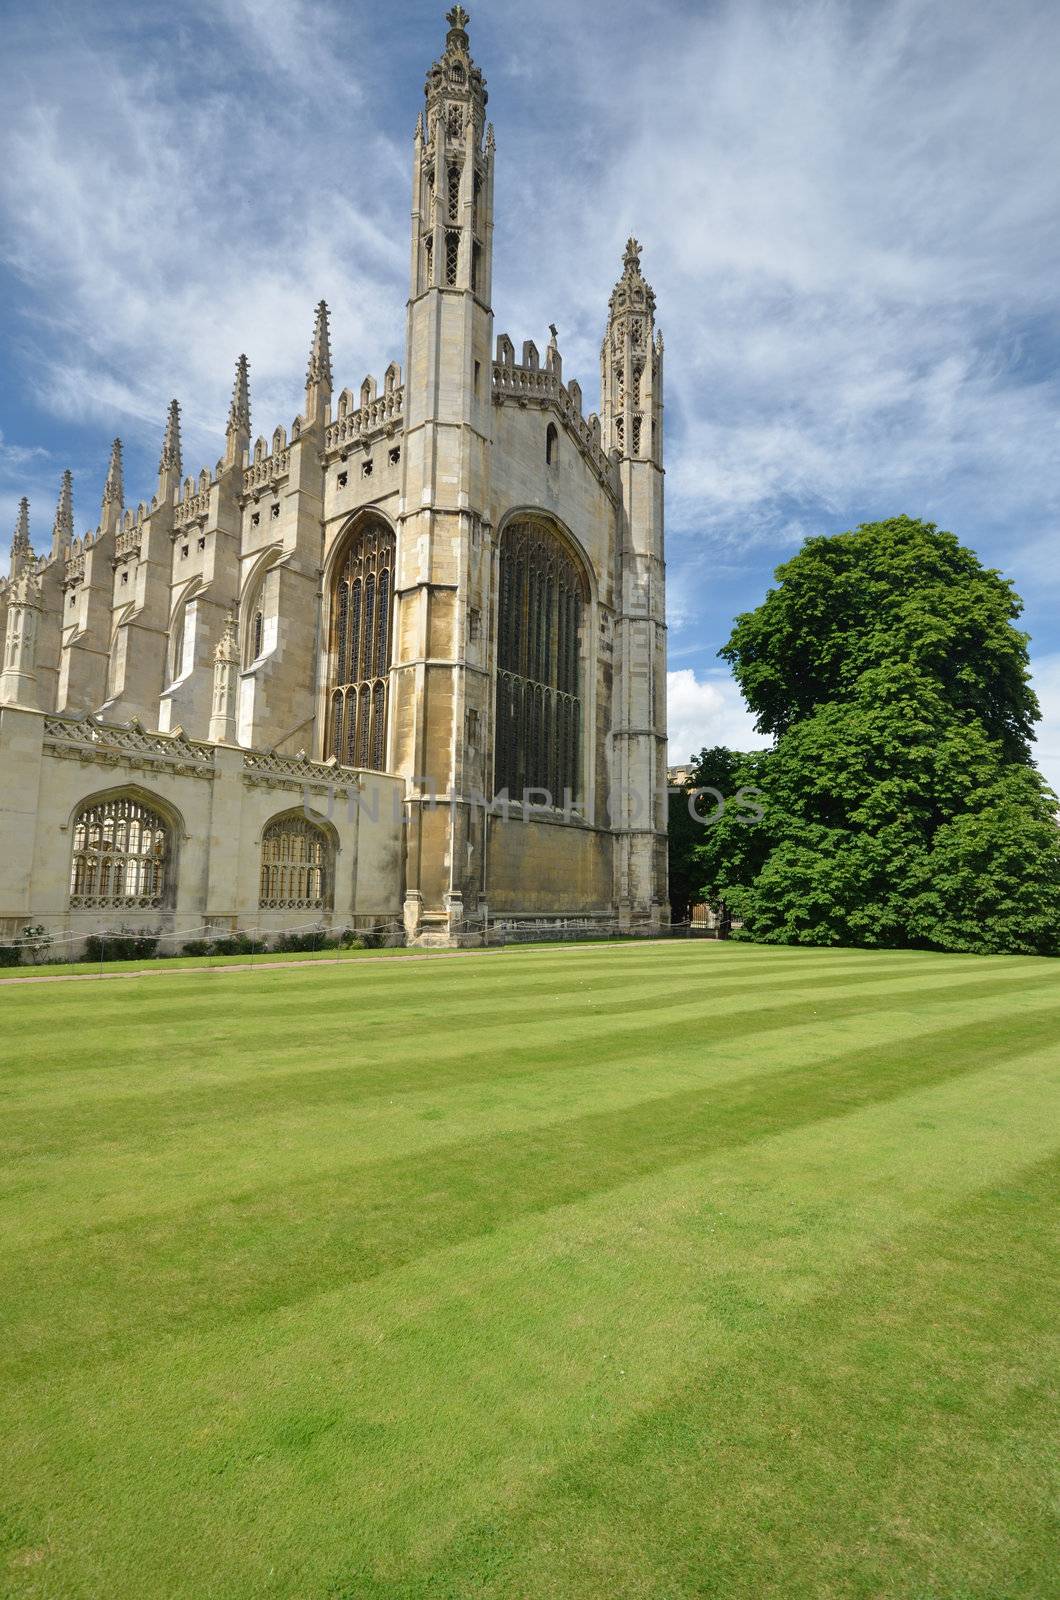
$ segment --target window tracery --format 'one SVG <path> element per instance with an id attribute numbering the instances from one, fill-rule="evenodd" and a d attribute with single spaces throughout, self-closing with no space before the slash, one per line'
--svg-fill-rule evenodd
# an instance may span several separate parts
<path id="1" fill-rule="evenodd" d="M 565 793 L 579 795 L 582 730 L 581 628 L 588 595 L 584 574 L 555 531 L 546 524 L 529 520 L 511 524 L 503 535 L 500 552 L 496 720 L 495 790 L 518 800 L 525 789 L 545 789 L 557 806 L 564 803 Z"/>
<path id="2" fill-rule="evenodd" d="M 458 270 L 460 235 L 458 231 L 447 231 L 445 235 L 446 258 L 445 265 L 446 287 L 456 287 L 458 279 Z"/>
<path id="3" fill-rule="evenodd" d="M 102 908 L 156 909 L 164 904 L 170 860 L 170 830 L 160 815 L 132 796 L 117 796 L 87 805 L 78 813 L 74 826 L 74 845 L 70 884 L 70 906 L 79 909 Z"/>
<path id="4" fill-rule="evenodd" d="M 259 908 L 266 909 L 329 910 L 333 903 L 333 853 L 330 841 L 324 830 L 304 815 L 293 813 L 275 819 L 266 826 L 262 836 Z"/>
<path id="5" fill-rule="evenodd" d="M 394 535 L 384 523 L 371 519 L 356 532 L 337 573 L 332 599 L 332 673 L 326 754 L 335 756 L 342 764 L 383 771 L 386 757 L 387 680 L 390 663 Z"/>

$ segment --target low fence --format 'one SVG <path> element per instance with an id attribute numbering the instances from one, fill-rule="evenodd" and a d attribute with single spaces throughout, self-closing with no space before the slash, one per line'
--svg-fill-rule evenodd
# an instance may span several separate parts
<path id="1" fill-rule="evenodd" d="M 404 928 L 393 918 L 373 924 L 347 926 L 339 930 L 316 921 L 298 925 L 270 926 L 263 921 L 232 931 L 207 922 L 177 930 L 124 928 L 52 935 L 43 928 L 27 927 L 21 934 L 0 941 L 0 967 L 59 964 L 149 960 L 175 956 L 215 957 L 368 948 L 401 948 L 409 943 Z M 451 948 L 492 948 L 511 944 L 600 942 L 635 939 L 675 939 L 717 934 L 686 922 L 655 927 L 626 925 L 616 920 L 593 919 L 589 921 L 484 923 L 439 935 L 439 942 Z"/>

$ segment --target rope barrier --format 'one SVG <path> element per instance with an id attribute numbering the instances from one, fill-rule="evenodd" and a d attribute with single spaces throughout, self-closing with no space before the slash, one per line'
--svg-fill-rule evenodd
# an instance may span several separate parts
<path id="1" fill-rule="evenodd" d="M 337 951 L 354 948 L 365 938 L 391 940 L 391 949 L 406 945 L 405 932 L 395 918 L 358 927 L 329 928 L 320 921 L 281 925 L 255 923 L 252 927 L 223 930 L 206 920 L 182 929 L 160 930 L 157 934 L 134 929 L 104 929 L 36 937 L 21 935 L 6 942 L 6 949 L 17 948 L 22 958 L 17 965 L 61 965 L 77 961 L 73 955 L 64 957 L 63 951 L 74 945 L 84 946 L 89 939 L 99 941 L 98 961 L 101 973 L 108 961 L 165 959 L 181 952 L 164 950 L 167 945 L 205 944 L 208 948 L 186 953 L 211 962 L 239 955 L 249 956 L 251 964 L 257 955 L 312 954 L 331 948 Z M 595 919 L 556 925 L 523 926 L 506 921 L 452 932 L 452 942 L 458 948 L 615 939 L 666 939 L 691 936 L 696 930 L 690 920 L 649 928 L 622 926 L 617 919 Z M 106 946 L 111 939 L 117 947 L 119 941 L 142 940 L 151 946 L 149 951 L 107 957 Z M 283 949 L 284 940 L 309 933 L 320 934 L 321 943 L 303 951 Z"/>

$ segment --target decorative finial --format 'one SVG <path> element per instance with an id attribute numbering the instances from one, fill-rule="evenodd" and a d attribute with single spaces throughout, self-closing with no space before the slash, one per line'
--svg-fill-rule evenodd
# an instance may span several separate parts
<path id="1" fill-rule="evenodd" d="M 237 361 L 232 400 L 231 400 L 227 426 L 227 434 L 242 433 L 249 436 L 251 424 L 249 389 L 249 363 L 245 354 L 241 354 Z"/>
<path id="2" fill-rule="evenodd" d="M 170 404 L 159 463 L 159 475 L 172 471 L 179 480 L 182 471 L 182 456 L 180 434 L 180 408 L 177 400 L 173 399 Z"/>
<path id="3" fill-rule="evenodd" d="M 470 20 L 470 16 L 463 6 L 456 4 L 446 15 L 446 19 L 452 30 L 465 31 Z"/>
<path id="4" fill-rule="evenodd" d="M 225 662 L 232 662 L 238 659 L 238 624 L 235 616 L 230 612 L 225 617 L 221 634 L 215 649 L 215 660 Z"/>
<path id="5" fill-rule="evenodd" d="M 122 451 L 122 441 L 117 437 L 113 442 L 102 499 L 103 507 L 114 506 L 120 509 L 124 506 Z"/>
<path id="6" fill-rule="evenodd" d="M 72 474 L 68 468 L 63 474 L 53 526 L 52 553 L 55 558 L 69 547 L 74 535 L 72 499 Z"/>
<path id="7" fill-rule="evenodd" d="M 330 388 L 332 379 L 327 302 L 322 299 L 318 304 L 316 311 L 316 319 L 306 378 L 306 388 L 314 384 L 325 384 Z"/>
<path id="8" fill-rule="evenodd" d="M 640 257 L 642 248 L 638 240 L 630 235 L 624 253 L 624 276 L 633 276 L 640 272 Z"/>
<path id="9" fill-rule="evenodd" d="M 21 497 L 11 548 L 10 572 L 13 578 L 32 558 L 32 551 L 29 536 L 29 498 Z"/>

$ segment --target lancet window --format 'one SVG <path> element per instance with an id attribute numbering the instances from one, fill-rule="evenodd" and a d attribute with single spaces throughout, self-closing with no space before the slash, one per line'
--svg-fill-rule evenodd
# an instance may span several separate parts
<path id="1" fill-rule="evenodd" d="M 546 523 L 529 520 L 512 523 L 504 532 L 500 547 L 496 722 L 495 789 L 518 801 L 525 789 L 546 790 L 556 806 L 579 796 L 583 707 L 582 692 L 581 633 L 589 593 L 583 571 L 558 534 Z"/>
<path id="2" fill-rule="evenodd" d="M 302 814 L 291 813 L 275 819 L 266 826 L 262 838 L 260 890 L 259 907 L 264 909 L 328 910 L 333 906 L 333 851 L 327 832 Z"/>
<path id="3" fill-rule="evenodd" d="M 74 845 L 70 885 L 71 907 L 151 909 L 164 905 L 171 863 L 171 832 L 162 817 L 140 801 L 130 796 L 117 796 L 88 805 L 78 813 L 74 826 Z"/>
<path id="4" fill-rule="evenodd" d="M 346 555 L 339 564 L 332 594 L 331 660 L 332 676 L 329 704 L 327 751 L 345 765 L 381 770 L 385 767 L 394 552 L 394 535 L 386 524 L 372 519 L 355 531 Z"/>

